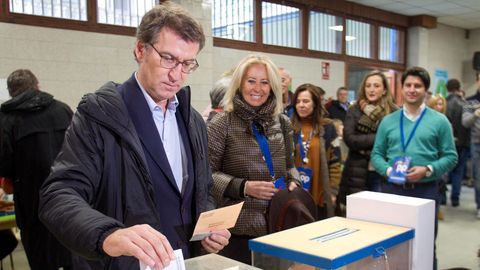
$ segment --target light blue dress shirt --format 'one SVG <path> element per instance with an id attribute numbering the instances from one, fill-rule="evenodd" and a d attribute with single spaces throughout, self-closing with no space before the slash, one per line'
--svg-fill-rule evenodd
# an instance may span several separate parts
<path id="1" fill-rule="evenodd" d="M 154 122 L 158 131 L 165 152 L 178 188 L 182 193 L 183 180 L 184 178 L 182 162 L 182 154 L 184 151 L 175 113 L 179 102 L 176 96 L 172 97 L 168 102 L 166 112 L 160 107 L 154 101 L 142 86 L 138 80 L 136 72 L 135 77 L 146 100 L 153 117 Z"/>

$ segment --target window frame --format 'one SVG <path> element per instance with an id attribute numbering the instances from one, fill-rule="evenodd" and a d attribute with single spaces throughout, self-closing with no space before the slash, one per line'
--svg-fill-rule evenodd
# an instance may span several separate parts
<path id="1" fill-rule="evenodd" d="M 27 14 L 16 13 L 10 12 L 10 5 L 9 0 L 1 0 L 0 22 L 19 24 L 34 26 L 47 27 L 61 29 L 74 30 L 110 34 L 130 36 L 134 36 L 136 32 L 136 27 L 135 27 L 97 23 L 97 0 L 86 0 L 86 4 L 87 20 L 85 21 L 60 18 Z M 157 5 L 161 1 L 157 0 Z"/>
<path id="2" fill-rule="evenodd" d="M 406 69 L 406 53 L 408 18 L 409 17 L 351 3 L 346 3 L 335 5 L 325 2 L 312 3 L 312 1 L 304 0 L 294 0 L 290 1 L 280 0 L 254 0 L 255 4 L 255 21 L 256 42 L 250 42 L 233 40 L 217 37 L 213 37 L 213 46 L 218 47 L 262 52 L 304 57 L 308 57 L 341 61 L 350 64 L 369 66 L 386 69 L 392 69 L 401 71 Z M 300 48 L 295 48 L 264 44 L 262 40 L 263 34 L 261 19 L 261 2 L 267 2 L 280 4 L 300 8 L 301 20 Z M 334 53 L 312 50 L 308 49 L 308 43 L 309 35 L 308 31 L 310 10 L 340 17 L 344 26 L 342 48 L 341 53 Z M 349 19 L 364 22 L 370 24 L 373 30 L 371 32 L 371 58 L 365 58 L 347 55 L 345 38 L 346 34 L 346 20 Z M 403 32 L 403 39 L 399 40 L 400 45 L 399 58 L 399 62 L 392 62 L 379 59 L 379 26 L 394 28 Z M 350 5 L 355 5 L 355 9 Z M 375 18 L 379 20 L 371 19 Z"/>

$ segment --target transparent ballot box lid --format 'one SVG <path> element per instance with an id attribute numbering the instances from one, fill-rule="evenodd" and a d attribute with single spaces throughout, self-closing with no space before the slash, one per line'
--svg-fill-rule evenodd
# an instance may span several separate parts
<path id="1" fill-rule="evenodd" d="M 256 238 L 249 241 L 249 247 L 252 252 L 253 265 L 263 269 L 291 270 L 304 269 L 335 269 L 346 266 L 346 269 L 390 269 L 411 269 L 411 240 L 414 236 L 414 229 L 397 226 L 376 223 L 338 217 L 333 217 L 328 219 L 308 224 L 287 230 Z"/>

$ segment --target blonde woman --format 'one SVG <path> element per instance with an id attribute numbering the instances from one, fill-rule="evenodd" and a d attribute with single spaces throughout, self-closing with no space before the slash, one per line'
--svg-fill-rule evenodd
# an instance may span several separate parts
<path id="1" fill-rule="evenodd" d="M 232 80 L 223 100 L 224 111 L 216 115 L 211 121 L 208 127 L 209 151 L 210 164 L 212 169 L 214 186 L 212 192 L 219 207 L 233 204 L 244 201 L 243 207 L 235 227 L 231 230 L 232 234 L 229 245 L 220 254 L 245 263 L 250 264 L 251 258 L 248 243 L 249 239 L 267 234 L 267 226 L 266 213 L 269 202 L 281 186 L 293 189 L 300 185 L 293 158 L 293 138 L 291 125 L 287 117 L 282 114 L 283 109 L 281 81 L 277 67 L 268 57 L 259 55 L 249 55 L 240 61 L 232 76 Z M 267 152 L 261 150 L 262 145 L 266 145 Z"/>
<path id="2" fill-rule="evenodd" d="M 397 109 L 392 97 L 387 79 L 383 72 L 375 70 L 366 75 L 363 80 L 358 92 L 358 102 L 351 106 L 348 111 L 344 124 L 344 140 L 349 148 L 349 153 L 343 170 L 338 199 L 342 204 L 346 204 L 346 196 L 363 190 L 380 191 L 382 177 L 376 172 L 370 163 L 370 153 L 374 145 L 377 128 L 383 117 Z"/>
<path id="3" fill-rule="evenodd" d="M 428 107 L 429 107 L 443 114 L 446 114 L 447 108 L 447 104 L 446 99 L 442 96 L 437 94 L 435 95 L 434 95 L 429 99 L 427 103 Z"/>

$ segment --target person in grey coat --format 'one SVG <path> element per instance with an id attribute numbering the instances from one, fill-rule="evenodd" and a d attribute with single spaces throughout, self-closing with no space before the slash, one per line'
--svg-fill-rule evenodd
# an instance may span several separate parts
<path id="1" fill-rule="evenodd" d="M 300 185 L 297 171 L 294 166 L 293 153 L 293 132 L 287 116 L 282 114 L 283 108 L 282 104 L 280 78 L 277 68 L 267 56 L 249 55 L 240 61 L 233 74 L 232 81 L 224 97 L 224 111 L 216 115 L 208 125 L 208 131 L 210 163 L 213 173 L 213 193 L 215 200 L 220 207 L 235 204 L 243 201 L 244 204 L 236 224 L 232 231 L 231 243 L 222 251 L 222 255 L 250 264 L 251 256 L 248 247 L 249 239 L 267 234 L 267 222 L 266 213 L 271 199 L 278 190 L 274 182 L 293 189 Z M 266 139 L 271 159 L 262 151 L 257 135 Z M 271 171 L 269 166 L 271 160 Z"/>

